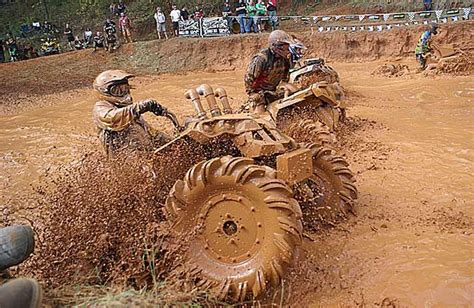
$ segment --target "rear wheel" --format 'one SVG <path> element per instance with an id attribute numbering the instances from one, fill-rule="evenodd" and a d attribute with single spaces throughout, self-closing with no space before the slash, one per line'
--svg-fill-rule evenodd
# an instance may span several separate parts
<path id="1" fill-rule="evenodd" d="M 165 211 L 175 230 L 183 234 L 196 234 L 190 241 L 186 256 L 188 271 L 195 274 L 194 280 L 197 286 L 208 290 L 220 299 L 244 300 L 248 297 L 257 297 L 271 284 L 275 286 L 279 285 L 286 268 L 292 261 L 297 245 L 301 243 L 302 235 L 301 211 L 297 201 L 293 199 L 291 189 L 282 181 L 277 179 L 275 170 L 265 166 L 255 165 L 253 159 L 224 156 L 199 163 L 188 171 L 184 179 L 176 182 L 166 202 Z"/>
<path id="2" fill-rule="evenodd" d="M 313 143 L 332 148 L 334 148 L 336 144 L 336 137 L 329 129 L 325 124 L 317 120 L 307 119 L 301 119 L 294 122 L 288 125 L 288 128 L 284 129 L 284 132 L 298 142 Z"/>
<path id="3" fill-rule="evenodd" d="M 346 218 L 349 213 L 355 214 L 355 204 L 358 196 L 358 192 L 355 183 L 355 179 L 353 174 L 344 158 L 336 154 L 335 151 L 315 144 L 307 146 L 311 149 L 313 158 L 313 175 L 304 181 L 295 185 L 295 197 L 299 202 L 302 208 L 304 226 L 310 230 L 316 230 L 323 226 L 332 225 L 341 220 Z"/>

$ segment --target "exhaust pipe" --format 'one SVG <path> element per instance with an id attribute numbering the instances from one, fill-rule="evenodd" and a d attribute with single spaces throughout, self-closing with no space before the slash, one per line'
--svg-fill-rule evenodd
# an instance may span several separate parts
<path id="1" fill-rule="evenodd" d="M 212 116 L 218 116 L 222 114 L 220 109 L 218 105 L 217 104 L 215 96 L 212 87 L 206 84 L 201 84 L 203 85 L 199 86 L 196 90 L 199 94 L 204 96 L 209 106 L 210 112 Z"/>
<path id="2" fill-rule="evenodd" d="M 204 110 L 201 102 L 200 97 L 197 91 L 193 89 L 190 89 L 185 92 L 185 98 L 191 100 L 194 107 L 197 113 L 197 117 L 201 120 L 205 119 L 207 118 L 205 110 Z"/>
<path id="3" fill-rule="evenodd" d="M 232 114 L 232 110 L 227 96 L 226 90 L 223 88 L 217 88 L 214 93 L 216 97 L 220 99 L 223 109 L 224 114 Z"/>

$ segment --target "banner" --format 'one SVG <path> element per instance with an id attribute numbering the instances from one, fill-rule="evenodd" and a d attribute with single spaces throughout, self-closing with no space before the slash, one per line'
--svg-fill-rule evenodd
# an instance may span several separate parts
<path id="1" fill-rule="evenodd" d="M 188 36 L 193 36 L 193 37 L 197 36 L 201 36 L 201 28 L 200 21 L 198 20 L 190 19 L 186 21 L 180 21 L 179 24 L 179 35 L 187 37 Z"/>
<path id="2" fill-rule="evenodd" d="M 230 33 L 229 28 L 227 22 L 228 21 L 221 17 L 209 17 L 205 18 L 201 18 L 200 21 L 201 19 L 202 36 L 216 36 L 229 35 Z"/>

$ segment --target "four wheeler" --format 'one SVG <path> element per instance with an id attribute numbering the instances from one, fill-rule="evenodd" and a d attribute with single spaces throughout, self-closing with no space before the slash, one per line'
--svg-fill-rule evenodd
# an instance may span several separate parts
<path id="1" fill-rule="evenodd" d="M 336 96 L 337 101 L 341 99 L 343 95 L 343 91 L 340 85 L 340 79 L 338 73 L 330 66 L 326 64 L 324 59 L 320 58 L 311 58 L 303 61 L 303 63 L 297 62 L 294 68 L 290 72 L 289 82 L 297 86 L 300 90 L 308 87 L 315 83 L 324 81 L 328 83 L 332 89 Z"/>
<path id="2" fill-rule="evenodd" d="M 56 54 L 58 54 L 60 53 L 60 49 L 59 42 L 54 38 L 48 37 L 40 40 L 42 41 L 41 48 L 41 54 L 45 56 Z"/>
<path id="3" fill-rule="evenodd" d="M 297 247 L 302 241 L 303 227 L 314 230 L 344 216 L 351 211 L 357 196 L 353 175 L 344 160 L 323 146 L 315 144 L 299 144 L 279 130 L 274 123 L 254 114 L 232 113 L 225 90 L 221 88 L 214 90 L 208 85 L 202 85 L 196 89 L 187 90 L 186 96 L 192 103 L 198 115 L 189 120 L 183 129 L 173 116 L 173 124 L 180 132 L 176 138 L 156 150 L 156 155 L 164 157 L 159 166 L 168 170 L 167 159 L 173 166 L 173 173 L 166 178 L 170 185 L 170 190 L 165 202 L 165 213 L 172 229 L 190 238 L 183 263 L 196 286 L 208 290 L 220 299 L 238 301 L 258 296 L 271 285 L 277 287 L 285 274 L 287 266 L 293 262 Z M 205 97 L 209 108 L 204 110 L 201 100 L 201 95 Z"/>

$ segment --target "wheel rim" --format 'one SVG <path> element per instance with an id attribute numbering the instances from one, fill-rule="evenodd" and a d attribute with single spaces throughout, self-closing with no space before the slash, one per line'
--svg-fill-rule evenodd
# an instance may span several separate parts
<path id="1" fill-rule="evenodd" d="M 264 236 L 264 227 L 260 220 L 259 214 L 253 206 L 251 201 L 245 197 L 235 194 L 225 194 L 211 197 L 202 208 L 199 215 L 202 224 L 205 226 L 200 237 L 192 246 L 193 252 L 201 251 L 212 259 L 231 264 L 241 262 L 252 257 L 258 253 L 260 244 Z"/>

